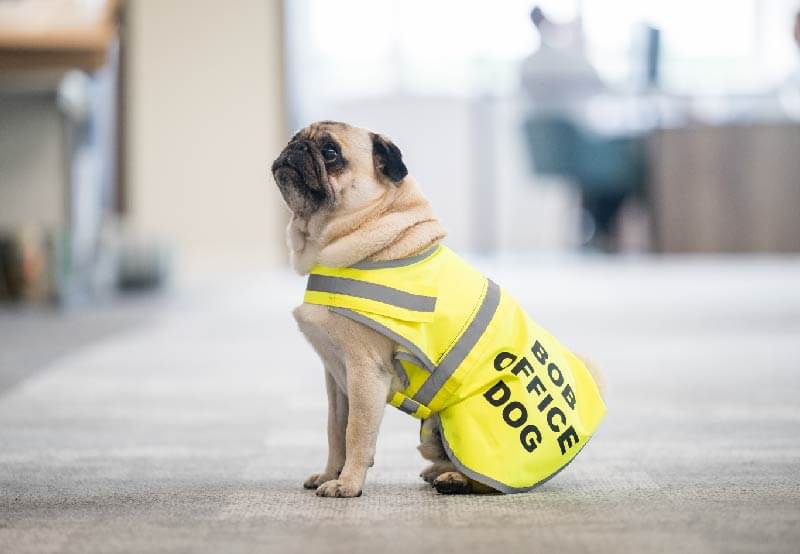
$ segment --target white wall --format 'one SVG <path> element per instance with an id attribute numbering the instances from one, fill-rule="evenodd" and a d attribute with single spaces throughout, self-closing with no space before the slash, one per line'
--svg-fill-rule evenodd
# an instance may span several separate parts
<path id="1" fill-rule="evenodd" d="M 224 256 L 239 263 L 277 263 L 285 256 L 282 235 L 285 214 L 268 168 L 286 140 L 282 93 L 281 1 L 273 0 L 135 0 L 129 3 L 129 61 L 128 178 L 132 209 L 131 225 L 139 234 L 169 241 L 183 260 Z"/>
<path id="2" fill-rule="evenodd" d="M 418 182 L 423 192 L 430 201 L 448 231 L 448 244 L 459 249 L 468 247 L 472 232 L 469 222 L 472 209 L 470 189 L 472 185 L 470 151 L 470 104 L 466 101 L 431 98 L 423 100 L 417 98 L 397 96 L 389 98 L 363 99 L 339 102 L 322 108 L 319 112 L 304 114 L 308 121 L 322 119 L 340 120 L 385 134 L 399 145 L 408 169 Z"/>
<path id="3" fill-rule="evenodd" d="M 302 125 L 316 119 L 340 120 L 384 133 L 397 143 L 408 167 L 448 231 L 447 244 L 456 249 L 478 251 L 490 250 L 508 253 L 532 251 L 562 251 L 575 247 L 579 211 L 577 194 L 564 183 L 535 177 L 530 170 L 522 129 L 524 110 L 514 101 L 445 97 L 394 95 L 371 98 L 322 102 L 304 108 L 300 114 Z"/>

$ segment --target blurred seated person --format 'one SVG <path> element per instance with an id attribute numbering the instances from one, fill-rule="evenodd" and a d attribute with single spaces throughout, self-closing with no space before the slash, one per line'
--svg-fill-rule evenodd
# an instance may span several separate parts
<path id="1" fill-rule="evenodd" d="M 794 39 L 796 44 L 798 48 L 798 52 L 800 53 L 800 11 L 799 9 L 795 16 L 793 31 Z M 800 63 L 798 66 L 791 76 L 790 75 L 789 83 L 794 86 L 800 89 Z"/>
<path id="2" fill-rule="evenodd" d="M 535 6 L 530 14 L 531 20 L 540 37 L 540 47 L 522 62 L 521 71 L 521 82 L 524 90 L 533 103 L 536 111 L 562 111 L 576 114 L 585 100 L 605 91 L 606 87 L 591 63 L 586 57 L 583 51 L 580 27 L 577 23 L 565 24 L 557 24 L 549 20 L 540 7 Z"/>
<path id="3" fill-rule="evenodd" d="M 531 111 L 525 122 L 525 133 L 536 174 L 564 176 L 578 186 L 582 204 L 585 247 L 603 251 L 615 251 L 618 243 L 617 222 L 619 211 L 625 200 L 643 188 L 644 160 L 641 141 L 626 134 L 599 134 L 588 128 L 583 112 L 589 100 L 607 92 L 607 88 L 583 52 L 579 24 L 557 24 L 550 21 L 538 5 L 531 12 L 531 20 L 541 38 L 541 47 L 523 61 L 521 69 L 521 84 L 531 103 Z"/>
<path id="4" fill-rule="evenodd" d="M 778 92 L 781 104 L 784 110 L 789 115 L 796 119 L 800 119 L 800 62 L 797 67 L 787 78 L 781 86 Z M 800 54 L 800 10 L 795 15 L 793 29 L 794 39 L 798 48 L 798 54 Z"/>

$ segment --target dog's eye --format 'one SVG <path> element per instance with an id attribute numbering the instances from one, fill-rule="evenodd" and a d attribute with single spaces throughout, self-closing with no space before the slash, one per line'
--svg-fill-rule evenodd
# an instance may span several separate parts
<path id="1" fill-rule="evenodd" d="M 327 145 L 322 148 L 321 152 L 325 161 L 329 163 L 334 161 L 338 158 L 338 154 L 334 147 L 330 145 Z"/>

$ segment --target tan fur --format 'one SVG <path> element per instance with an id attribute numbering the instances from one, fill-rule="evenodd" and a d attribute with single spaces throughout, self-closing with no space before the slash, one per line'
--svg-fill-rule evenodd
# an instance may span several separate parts
<path id="1" fill-rule="evenodd" d="M 345 267 L 364 260 L 384 260 L 409 256 L 441 240 L 446 234 L 413 178 L 409 175 L 398 185 L 389 183 L 375 172 L 368 131 L 340 124 L 333 125 L 313 124 L 306 131 L 310 137 L 324 130 L 338 140 L 349 163 L 349 169 L 341 175 L 328 177 L 336 195 L 337 207 L 333 212 L 321 210 L 307 218 L 291 217 L 287 233 L 292 265 L 299 274 L 306 274 L 316 262 L 333 267 Z"/>
<path id="2" fill-rule="evenodd" d="M 335 267 L 349 266 L 363 260 L 385 260 L 410 256 L 441 240 L 446 234 L 412 178 L 407 176 L 400 184 L 389 183 L 375 172 L 368 132 L 343 125 L 318 125 L 305 130 L 308 137 L 324 130 L 335 137 L 348 161 L 348 171 L 329 179 L 337 204 L 333 211 L 321 210 L 304 218 L 293 215 L 287 230 L 287 237 L 293 268 L 304 275 L 317 263 Z M 310 476 L 304 483 L 305 488 L 316 488 L 319 496 L 350 497 L 360 495 L 367 469 L 372 464 L 379 426 L 387 400 L 393 392 L 402 388 L 391 362 L 394 346 L 390 340 L 370 329 L 331 312 L 325 307 L 303 304 L 292 312 L 299 327 L 321 358 L 325 369 L 328 400 L 328 460 L 322 472 Z"/>
<path id="3" fill-rule="evenodd" d="M 286 232 L 293 268 L 300 274 L 307 274 L 316 263 L 342 268 L 366 260 L 387 260 L 411 256 L 440 241 L 446 234 L 412 177 L 407 176 L 400 183 L 388 181 L 374 161 L 370 132 L 340 123 L 323 122 L 309 126 L 297 135 L 309 141 L 323 135 L 333 137 L 347 162 L 346 168 L 337 174 L 320 169 L 332 197 L 331 204 L 303 217 L 293 214 Z M 317 305 L 303 304 L 292 312 L 299 327 L 320 357 L 324 366 L 328 399 L 328 460 L 322 471 L 307 478 L 304 483 L 305 488 L 315 488 L 318 496 L 349 497 L 360 496 L 368 467 L 372 465 L 379 427 L 387 400 L 402 387 L 391 362 L 395 344 L 379 333 Z M 446 456 L 435 417 L 424 421 L 420 453 L 433 463 L 420 475 L 442 493 L 493 492 L 490 488 L 469 479 L 458 471 Z"/>
<path id="4" fill-rule="evenodd" d="M 388 339 L 358 324 L 331 312 L 322 306 L 304 304 L 295 309 L 294 316 L 301 330 L 320 356 L 325 368 L 329 404 L 328 431 L 329 456 L 323 471 L 308 478 L 304 484 L 308 488 L 317 488 L 318 496 L 352 497 L 360 495 L 368 467 L 373 463 L 376 441 L 388 394 L 392 383 L 391 360 L 394 344 Z"/>

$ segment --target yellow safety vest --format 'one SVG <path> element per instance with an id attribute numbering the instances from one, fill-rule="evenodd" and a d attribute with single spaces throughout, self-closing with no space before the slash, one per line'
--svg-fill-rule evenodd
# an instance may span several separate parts
<path id="1" fill-rule="evenodd" d="M 506 493 L 526 492 L 553 476 L 574 458 L 598 427 L 607 411 L 596 384 L 583 362 L 529 317 L 511 296 L 446 247 L 438 245 L 416 256 L 384 262 L 364 262 L 345 268 L 315 266 L 310 273 L 304 299 L 306 303 L 328 306 L 335 312 L 374 329 L 397 343 L 394 364 L 406 388 L 392 396 L 388 403 L 420 419 L 439 417 L 444 448 L 457 468 L 472 479 Z"/>

